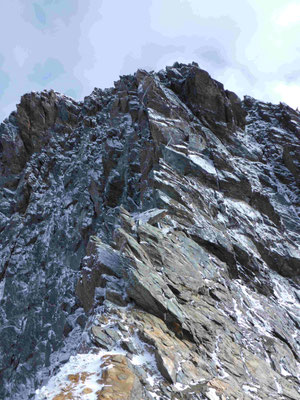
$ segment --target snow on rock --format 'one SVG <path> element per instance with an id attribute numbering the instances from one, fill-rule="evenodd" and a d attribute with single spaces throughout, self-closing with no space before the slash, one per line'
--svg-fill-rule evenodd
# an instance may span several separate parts
<path id="1" fill-rule="evenodd" d="M 75 356 L 71 356 L 68 362 L 61 367 L 59 372 L 48 381 L 47 385 L 36 391 L 36 400 L 54 400 L 67 398 L 71 396 L 75 399 L 80 398 L 84 400 L 97 400 L 97 393 L 104 387 L 101 383 L 102 370 L 101 366 L 103 363 L 103 356 L 109 354 L 115 354 L 101 351 L 96 354 L 78 354 Z"/>
<path id="2" fill-rule="evenodd" d="M 121 76 L 112 89 L 96 89 L 80 103 L 50 90 L 24 95 L 16 110 L 0 126 L 0 371 L 0 398 L 26 400 L 34 395 L 52 399 L 58 396 L 118 398 L 123 390 L 129 399 L 237 399 L 241 398 L 295 400 L 299 399 L 299 302 L 300 244 L 299 240 L 300 182 L 299 135 L 300 113 L 283 104 L 273 105 L 247 97 L 242 101 L 195 64 L 176 64 L 156 73 L 139 70 L 133 75 Z"/>

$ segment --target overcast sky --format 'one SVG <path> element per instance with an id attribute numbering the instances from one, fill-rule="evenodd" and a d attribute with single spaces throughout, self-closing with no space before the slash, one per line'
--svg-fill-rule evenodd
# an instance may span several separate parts
<path id="1" fill-rule="evenodd" d="M 226 88 L 234 91 L 241 97 L 247 94 L 262 100 L 276 103 L 282 101 L 295 108 L 300 106 L 300 0 L 0 0 L 0 120 L 4 119 L 15 107 L 23 93 L 52 88 L 79 100 L 90 93 L 94 87 L 109 88 L 120 75 L 133 73 L 139 68 L 157 71 L 176 62 L 198 62 L 200 67 L 208 71 L 212 77 L 222 82 Z"/>

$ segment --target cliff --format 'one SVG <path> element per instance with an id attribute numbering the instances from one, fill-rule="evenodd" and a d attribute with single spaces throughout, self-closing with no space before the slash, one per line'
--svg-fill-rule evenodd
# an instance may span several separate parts
<path id="1" fill-rule="evenodd" d="M 134 75 L 122 76 L 113 89 L 96 89 L 80 103 L 53 91 L 25 94 L 16 110 L 0 125 L 0 257 L 1 261 L 0 280 L 0 398 L 7 399 L 192 399 L 299 399 L 299 343 L 300 309 L 299 305 L 300 239 L 299 154 L 300 114 L 285 104 L 273 105 L 247 97 L 242 101 L 194 63 L 187 65 L 177 63 L 157 73 L 138 70 Z"/>

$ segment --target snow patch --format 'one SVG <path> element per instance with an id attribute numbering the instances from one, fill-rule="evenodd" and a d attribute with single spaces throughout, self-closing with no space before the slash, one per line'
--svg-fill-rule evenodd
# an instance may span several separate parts
<path id="1" fill-rule="evenodd" d="M 106 355 L 119 354 L 125 354 L 125 351 L 119 350 L 121 351 L 101 351 L 96 354 L 91 353 L 85 354 L 78 354 L 75 356 L 71 356 L 68 362 L 60 368 L 59 372 L 48 381 L 47 385 L 36 391 L 35 400 L 52 400 L 61 393 L 71 392 L 74 399 L 79 398 L 83 400 L 97 400 L 97 391 L 101 390 L 103 386 L 99 381 L 101 378 L 103 369 L 101 369 L 102 357 Z M 88 393 L 84 393 L 84 389 L 89 389 Z"/>
<path id="2" fill-rule="evenodd" d="M 0 283 L 0 302 L 2 299 L 4 294 L 5 280 L 4 278 Z"/>
<path id="3" fill-rule="evenodd" d="M 217 396 L 216 391 L 215 389 L 211 388 L 210 387 L 207 393 L 206 392 L 206 397 L 210 400 L 219 400 L 219 396 Z"/>
<path id="4" fill-rule="evenodd" d="M 213 164 L 207 160 L 194 154 L 190 154 L 188 157 L 195 165 L 199 166 L 202 170 L 208 174 L 215 176 L 217 175 L 216 170 Z"/>

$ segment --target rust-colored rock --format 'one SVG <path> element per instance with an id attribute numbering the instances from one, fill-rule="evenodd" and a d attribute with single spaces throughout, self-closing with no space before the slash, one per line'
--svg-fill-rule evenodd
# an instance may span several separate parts
<path id="1" fill-rule="evenodd" d="M 126 357 L 122 355 L 108 355 L 103 357 L 104 361 L 101 366 L 104 370 L 100 381 L 98 382 L 104 385 L 101 390 L 97 392 L 97 400 L 142 400 L 142 389 L 141 384 L 137 377 L 129 366 Z"/>

